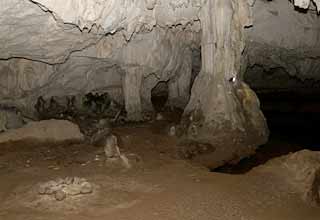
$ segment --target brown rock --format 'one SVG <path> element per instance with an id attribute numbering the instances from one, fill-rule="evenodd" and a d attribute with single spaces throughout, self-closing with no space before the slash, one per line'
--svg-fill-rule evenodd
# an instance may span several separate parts
<path id="1" fill-rule="evenodd" d="M 64 201 L 62 200 L 66 199 L 66 194 L 63 190 L 59 190 L 55 192 L 55 199 L 58 201 Z"/>
<path id="2" fill-rule="evenodd" d="M 81 193 L 84 194 L 89 194 L 93 192 L 93 188 L 91 184 L 88 182 L 83 182 L 81 185 Z"/>
<path id="3" fill-rule="evenodd" d="M 34 140 L 41 142 L 50 141 L 58 142 L 69 141 L 82 141 L 84 137 L 80 130 L 78 126 L 68 121 L 62 120 L 46 120 L 42 121 L 36 122 L 31 122 L 25 126 L 21 128 L 13 130 L 8 131 L 0 134 L 0 143 L 6 143 L 11 141 Z"/>
<path id="4" fill-rule="evenodd" d="M 316 206 L 320 206 L 320 152 L 318 152 L 307 150 L 304 150 L 274 159 L 270 161 L 264 165 L 255 169 L 255 171 L 262 172 L 270 172 L 280 176 L 300 194 L 302 199 L 306 202 L 312 205 Z"/>

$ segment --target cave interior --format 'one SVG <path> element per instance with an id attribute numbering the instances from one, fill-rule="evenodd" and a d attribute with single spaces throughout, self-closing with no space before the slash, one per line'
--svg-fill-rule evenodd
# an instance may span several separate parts
<path id="1" fill-rule="evenodd" d="M 320 142 L 318 137 L 320 118 L 320 0 L 310 0 L 115 0 L 0 0 L 0 219 L 73 219 L 100 219 L 108 217 L 115 219 L 283 219 L 320 219 Z"/>

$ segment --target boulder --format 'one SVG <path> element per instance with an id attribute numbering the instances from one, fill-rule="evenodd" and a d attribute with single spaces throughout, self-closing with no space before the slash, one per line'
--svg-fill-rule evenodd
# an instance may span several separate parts
<path id="1" fill-rule="evenodd" d="M 40 142 L 51 141 L 55 142 L 74 141 L 76 142 L 81 141 L 85 138 L 77 125 L 65 120 L 43 120 L 45 121 L 31 122 L 23 127 L 18 129 L 8 131 L 0 134 L 0 144 L 10 142 L 16 142 L 26 140 L 35 140 Z"/>
<path id="2" fill-rule="evenodd" d="M 320 206 L 320 152 L 318 152 L 307 150 L 304 150 L 294 153 L 271 160 L 265 164 L 255 169 L 255 171 L 272 173 L 278 175 L 283 179 L 290 185 L 291 185 L 296 192 L 301 195 L 301 198 L 306 202 L 314 206 Z"/>

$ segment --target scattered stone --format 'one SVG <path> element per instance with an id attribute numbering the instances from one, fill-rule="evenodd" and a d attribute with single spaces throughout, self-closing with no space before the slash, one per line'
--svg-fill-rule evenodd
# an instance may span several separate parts
<path id="1" fill-rule="evenodd" d="M 66 199 L 67 195 L 66 194 L 63 190 L 59 190 L 55 192 L 55 199 L 58 201 L 64 201 L 62 200 Z"/>
<path id="2" fill-rule="evenodd" d="M 46 190 L 47 190 L 46 186 L 45 186 L 41 184 L 39 187 L 38 192 L 41 196 L 42 195 L 46 194 Z"/>
<path id="3" fill-rule="evenodd" d="M 110 134 L 105 137 L 104 151 L 107 158 L 107 159 L 112 158 L 118 158 L 120 155 L 120 151 L 118 145 L 118 141 L 116 136 L 112 134 Z"/>
<path id="4" fill-rule="evenodd" d="M 67 185 L 69 185 L 73 183 L 73 177 L 67 177 L 64 179 L 64 183 Z"/>
<path id="5" fill-rule="evenodd" d="M 71 186 L 66 187 L 66 189 L 65 189 L 68 195 L 75 196 L 81 194 L 81 187 L 78 185 L 74 184 Z"/>
<path id="6" fill-rule="evenodd" d="M 149 121 L 152 121 L 152 114 L 147 112 L 146 111 L 143 115 L 143 121 L 147 121 L 145 122 Z"/>
<path id="7" fill-rule="evenodd" d="M 45 195 L 54 196 L 54 197 L 57 201 L 61 201 L 65 200 L 68 196 L 75 196 L 89 194 L 93 193 L 93 185 L 86 180 L 85 178 L 75 177 L 67 177 L 63 179 L 59 178 L 54 181 L 49 181 L 45 183 L 40 184 L 38 190 L 38 194 L 41 195 Z"/>
<path id="8" fill-rule="evenodd" d="M 142 159 L 139 155 L 132 153 L 130 153 L 126 155 L 129 161 L 131 161 L 137 163 L 142 161 Z"/>
<path id="9" fill-rule="evenodd" d="M 51 195 L 55 193 L 55 187 L 46 187 L 45 194 L 50 195 Z"/>
<path id="10" fill-rule="evenodd" d="M 122 154 L 120 154 L 120 158 L 122 163 L 124 167 L 128 169 L 132 168 L 131 162 L 130 164 L 128 157 L 127 159 L 126 155 Z"/>
<path id="11" fill-rule="evenodd" d="M 28 168 L 32 167 L 31 166 L 31 160 L 27 160 L 25 163 L 25 167 Z"/>
<path id="12" fill-rule="evenodd" d="M 49 181 L 48 183 L 47 181 L 47 186 L 50 187 L 52 187 L 57 186 L 57 182 L 53 181 Z"/>
<path id="13" fill-rule="evenodd" d="M 85 166 L 91 163 L 91 161 L 88 161 L 81 163 L 81 166 Z"/>
<path id="14" fill-rule="evenodd" d="M 74 177 L 73 182 L 73 184 L 78 185 L 83 184 L 81 183 L 86 182 L 86 179 L 77 177 Z"/>
<path id="15" fill-rule="evenodd" d="M 200 179 L 195 179 L 194 181 L 197 183 L 201 182 Z"/>
<path id="16" fill-rule="evenodd" d="M 55 165 L 50 165 L 49 164 L 48 169 L 54 170 L 58 170 L 61 168 L 59 166 Z"/>
<path id="17" fill-rule="evenodd" d="M 175 136 L 176 134 L 176 126 L 172 125 L 173 126 L 170 126 L 168 134 L 170 135 L 168 136 Z"/>
<path id="18" fill-rule="evenodd" d="M 84 194 L 88 194 L 92 193 L 93 189 L 92 185 L 88 182 L 83 182 L 81 185 L 81 193 Z"/>
<path id="19" fill-rule="evenodd" d="M 164 118 L 162 114 L 161 113 L 157 113 L 156 117 L 156 121 L 160 121 L 164 120 Z"/>
<path id="20" fill-rule="evenodd" d="M 100 161 L 100 156 L 98 155 L 96 155 L 94 161 Z"/>
<path id="21" fill-rule="evenodd" d="M 95 125 L 97 129 L 109 129 L 111 128 L 111 124 L 109 120 L 104 118 L 102 119 L 100 119 L 96 125 Z"/>
<path id="22" fill-rule="evenodd" d="M 182 144 L 185 145 L 181 148 L 179 152 L 180 156 L 181 157 L 185 159 L 192 159 L 198 156 L 198 155 L 202 155 L 207 153 L 211 153 L 215 151 L 216 150 L 215 147 L 210 144 L 206 143 L 200 143 L 192 141 Z"/>
<path id="23" fill-rule="evenodd" d="M 64 184 L 64 179 L 60 178 L 59 177 L 56 181 L 56 185 L 59 185 Z"/>

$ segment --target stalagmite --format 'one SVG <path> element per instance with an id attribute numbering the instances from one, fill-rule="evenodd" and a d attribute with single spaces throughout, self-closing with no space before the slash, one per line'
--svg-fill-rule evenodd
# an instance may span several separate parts
<path id="1" fill-rule="evenodd" d="M 235 161 L 253 152 L 256 147 L 267 140 L 268 130 L 257 96 L 243 81 L 243 75 L 248 71 L 255 80 L 257 74 L 249 69 L 258 66 L 261 72 L 269 68 L 278 68 L 302 80 L 312 78 L 319 79 L 319 42 L 318 37 L 319 23 L 314 8 L 320 4 L 319 0 L 271 1 L 259 0 L 142 0 L 138 1 L 126 0 L 118 1 L 86 0 L 14 0 L 8 1 L 0 0 L 0 106 L 17 108 L 25 116 L 34 118 L 37 109 L 34 107 L 39 97 L 49 100 L 52 96 L 58 97 L 77 96 L 77 107 L 83 105 L 81 97 L 91 92 L 105 94 L 121 106 L 121 113 L 125 111 L 130 121 L 140 121 L 143 117 L 144 112 L 153 113 L 152 91 L 160 83 L 165 83 L 168 99 L 165 107 L 184 109 L 181 125 L 184 139 L 211 145 L 210 153 L 205 153 L 194 159 L 206 162 L 213 167 L 229 161 Z M 308 9 L 307 13 L 302 14 L 293 6 Z"/>
<path id="2" fill-rule="evenodd" d="M 202 68 L 200 73 L 196 80 L 192 90 L 191 98 L 184 112 L 184 119 L 182 123 L 186 130 L 186 135 L 188 139 L 211 144 L 215 147 L 215 151 L 210 155 L 200 156 L 202 162 L 206 163 L 210 166 L 215 167 L 224 161 L 236 160 L 253 152 L 254 148 L 257 144 L 262 144 L 267 140 L 268 134 L 265 120 L 259 108 L 258 100 L 250 88 L 243 83 L 239 77 L 241 54 L 244 48 L 244 27 L 243 20 L 239 19 L 239 6 L 244 3 L 243 1 L 223 0 L 209 0 L 203 7 L 200 14 L 200 18 L 202 29 L 202 38 L 201 42 L 202 56 Z M 229 80 L 234 76 L 234 80 Z"/>

